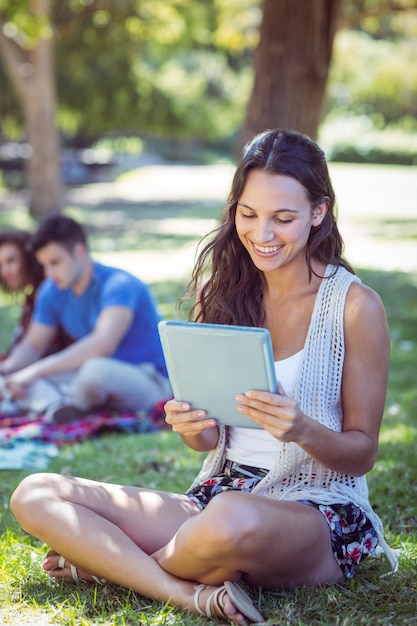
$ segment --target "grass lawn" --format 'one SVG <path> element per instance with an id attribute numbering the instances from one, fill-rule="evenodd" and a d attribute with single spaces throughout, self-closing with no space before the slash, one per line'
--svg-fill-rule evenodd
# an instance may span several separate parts
<path id="1" fill-rule="evenodd" d="M 373 263 L 360 265 L 353 259 L 359 276 L 379 293 L 384 301 L 390 325 L 392 353 L 388 393 L 377 462 L 368 479 L 372 503 L 384 522 L 388 543 L 403 551 L 399 573 L 381 578 L 388 569 L 386 557 L 368 559 L 354 580 L 320 589 L 301 588 L 291 591 L 251 592 L 269 623 L 290 626 L 379 624 L 384 625 L 415 624 L 417 620 L 417 454 L 417 394 L 416 375 L 417 353 L 417 271 L 413 265 L 409 271 L 387 270 L 383 258 L 380 267 L 373 257 Z M 8 504 L 11 491 L 28 472 L 22 471 L 2 471 L 0 489 L 1 566 L 0 571 L 0 624 L 19 625 L 57 624 L 68 626 L 138 626 L 210 624 L 208 620 L 191 616 L 112 585 L 101 587 L 63 583 L 47 579 L 39 566 L 48 548 L 24 534 L 9 511 Z M 155 202 L 128 203 L 117 199 L 111 202 L 71 205 L 70 213 L 89 225 L 93 255 L 137 272 L 149 281 L 165 318 L 177 318 L 176 303 L 184 291 L 195 246 L 201 235 L 210 229 L 222 206 L 217 201 Z M 201 463 L 202 457 L 184 446 L 175 434 L 165 431 L 150 435 L 108 435 L 73 446 L 65 446 L 49 465 L 50 471 L 121 483 L 181 491 L 190 483 Z M 389 250 L 400 249 L 411 245 L 417 255 L 416 234 L 409 212 L 404 216 L 368 216 L 367 220 L 343 216 L 343 221 L 362 241 L 374 236 L 378 227 L 378 241 L 389 240 Z M 17 305 L 3 297 L 0 310 L 0 348 L 7 345 L 17 314 Z M 0 225 L 23 223 L 28 219 L 20 209 L 10 213 L 0 213 Z M 416 196 L 405 188 L 401 201 L 409 207 L 414 206 Z M 343 176 L 340 165 L 336 177 Z"/>

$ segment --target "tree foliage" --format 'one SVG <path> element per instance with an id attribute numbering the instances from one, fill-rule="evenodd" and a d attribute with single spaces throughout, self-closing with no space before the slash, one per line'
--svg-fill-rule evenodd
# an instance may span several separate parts
<path id="1" fill-rule="evenodd" d="M 150 133 L 175 137 L 218 137 L 230 134 L 239 123 L 250 86 L 250 50 L 256 44 L 259 15 L 258 0 L 235 1 L 217 0 L 195 3 L 184 0 L 166 0 L 160 3 L 149 0 L 73 0 L 63 3 L 56 0 L 52 3 L 51 21 L 55 36 L 55 59 L 59 105 L 59 125 L 66 133 L 93 136 L 109 131 Z M 4 121 L 15 119 L 15 102 L 10 90 L 6 97 L 0 97 L 0 105 Z M 7 15 L 0 10 L 0 17 L 9 19 L 26 34 L 29 29 L 20 12 Z"/>
<path id="2" fill-rule="evenodd" d="M 177 138 L 217 139 L 234 136 L 243 122 L 252 87 L 254 51 L 258 45 L 262 11 L 262 0 L 207 0 L 200 2 L 185 0 L 117 0 L 51 0 L 51 19 L 35 18 L 28 13 L 29 0 L 0 0 L 0 27 L 13 34 L 22 49 L 33 47 L 40 35 L 54 34 L 55 66 L 58 97 L 58 126 L 65 135 L 83 137 L 88 140 L 107 132 L 132 132 Z M 338 54 L 332 65 L 328 106 L 333 106 L 347 90 L 353 109 L 378 113 L 388 122 L 400 119 L 415 109 L 416 91 L 412 75 L 408 86 L 398 58 L 405 59 L 408 67 L 416 55 L 415 44 L 417 32 L 417 0 L 342 0 L 338 28 L 354 30 L 368 36 L 368 41 L 384 41 L 391 50 L 389 43 L 404 40 L 400 55 L 381 54 L 381 64 L 376 64 L 376 73 L 360 61 L 351 71 L 351 61 L 359 58 L 358 51 L 351 48 L 344 54 Z M 20 107 L 0 64 L 0 112 L 4 134 L 17 137 L 21 131 L 23 119 Z M 356 83 L 365 75 L 367 84 L 360 88 Z M 357 45 L 364 49 L 366 36 Z M 297 82 L 292 81 L 292 91 L 296 92 Z"/>
<path id="3" fill-rule="evenodd" d="M 361 115 L 370 117 L 376 127 L 382 128 L 389 124 L 402 122 L 408 124 L 411 118 L 417 118 L 417 46 L 415 41 L 404 39 L 398 42 L 385 39 L 375 40 L 363 32 L 344 30 L 338 34 L 334 50 L 334 59 L 329 84 L 327 110 L 339 115 Z M 363 72 L 363 67 L 372 68 L 372 71 Z"/>
<path id="4" fill-rule="evenodd" d="M 417 0 L 343 0 L 340 25 L 341 29 L 346 28 L 353 30 L 358 30 L 366 33 L 376 39 L 412 38 L 417 35 Z"/>

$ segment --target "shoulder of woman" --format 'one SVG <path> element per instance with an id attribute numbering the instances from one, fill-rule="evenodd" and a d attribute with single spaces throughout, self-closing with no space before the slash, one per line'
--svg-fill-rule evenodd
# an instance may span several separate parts
<path id="1" fill-rule="evenodd" d="M 377 292 L 362 283 L 354 282 L 349 289 L 346 302 L 346 308 L 345 312 L 347 320 L 352 320 L 352 321 L 360 319 L 362 321 L 365 319 L 371 321 L 376 319 L 385 318 L 385 310 L 381 298 Z"/>

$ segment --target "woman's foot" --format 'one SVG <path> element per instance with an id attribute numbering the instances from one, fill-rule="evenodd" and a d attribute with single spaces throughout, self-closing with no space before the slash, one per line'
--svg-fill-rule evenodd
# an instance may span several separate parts
<path id="1" fill-rule="evenodd" d="M 262 615 L 257 611 L 248 595 L 241 589 L 237 583 L 227 581 L 220 587 L 215 587 L 204 585 L 195 586 L 194 605 L 197 614 L 220 620 L 228 620 L 241 626 L 264 623 Z M 50 577 L 78 582 L 88 582 L 102 584 L 107 582 L 105 578 L 100 578 L 74 566 L 54 550 L 49 550 L 42 567 Z"/>
<path id="2" fill-rule="evenodd" d="M 204 585 L 195 586 L 194 603 L 196 611 L 201 615 L 220 620 L 228 619 L 233 623 L 243 626 L 254 624 L 264 623 L 264 619 L 254 606 L 249 596 L 241 589 L 237 583 L 226 581 L 223 586 L 215 588 Z"/>
<path id="3" fill-rule="evenodd" d="M 81 569 L 77 569 L 54 550 L 50 550 L 47 555 L 43 563 L 43 568 L 50 577 L 79 582 L 79 581 L 103 584 L 107 582 L 105 578 L 99 578 Z"/>

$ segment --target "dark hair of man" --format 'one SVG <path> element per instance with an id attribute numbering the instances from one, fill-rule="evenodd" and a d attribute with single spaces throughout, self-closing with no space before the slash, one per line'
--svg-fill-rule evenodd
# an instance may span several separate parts
<path id="1" fill-rule="evenodd" d="M 294 131 L 276 129 L 266 131 L 256 136 L 244 149 L 243 156 L 234 175 L 231 191 L 218 228 L 208 235 L 203 241 L 185 299 L 198 295 L 200 311 L 196 320 L 211 323 L 259 326 L 263 324 L 265 315 L 263 300 L 264 277 L 254 264 L 238 237 L 235 226 L 235 218 L 238 202 L 243 192 L 249 173 L 254 170 L 291 176 L 302 184 L 313 208 L 326 200 L 328 205 L 327 214 L 320 225 L 311 229 L 306 251 L 306 260 L 311 280 L 313 272 L 312 260 L 344 267 L 353 273 L 353 269 L 342 257 L 343 243 L 336 221 L 335 194 L 332 186 L 324 153 L 317 144 L 307 137 Z M 195 314 L 195 305 L 190 312 L 190 320 Z"/>
<path id="2" fill-rule="evenodd" d="M 31 286 L 35 292 L 44 278 L 44 273 L 43 269 L 34 256 L 31 250 L 31 234 L 26 231 L 18 229 L 6 229 L 0 231 L 0 247 L 4 245 L 13 245 L 21 251 L 23 263 L 22 269 L 26 283 L 22 289 L 22 291 Z M 10 289 L 0 275 L 0 286 L 3 291 L 10 293 L 16 290 Z"/>
<path id="3" fill-rule="evenodd" d="M 49 244 L 54 243 L 62 246 L 71 252 L 76 244 L 81 243 L 87 247 L 87 241 L 85 233 L 81 225 L 73 219 L 61 214 L 54 213 L 47 216 L 40 222 L 37 229 L 32 238 L 32 250 L 34 254 Z"/>

